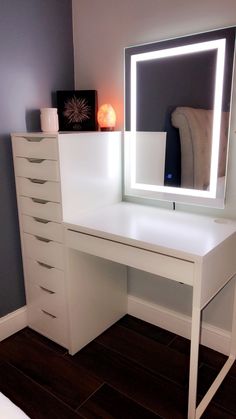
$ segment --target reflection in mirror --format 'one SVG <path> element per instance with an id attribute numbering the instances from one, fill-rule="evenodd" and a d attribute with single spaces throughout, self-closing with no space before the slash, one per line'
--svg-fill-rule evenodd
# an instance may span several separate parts
<path id="1" fill-rule="evenodd" d="M 166 133 L 146 132 L 136 132 L 135 141 L 132 141 L 132 135 L 131 132 L 126 133 L 126 143 L 129 148 L 126 152 L 131 156 L 135 156 L 131 160 L 131 179 L 132 184 L 137 184 L 164 185 L 165 156 L 166 144 Z"/>
<path id="2" fill-rule="evenodd" d="M 214 206 L 223 206 L 230 107 L 234 51 L 235 27 L 216 31 L 128 48 L 125 52 L 126 81 L 125 88 L 126 122 L 125 147 L 125 194 L 175 201 L 190 202 Z M 165 141 L 160 141 L 161 136 Z"/>

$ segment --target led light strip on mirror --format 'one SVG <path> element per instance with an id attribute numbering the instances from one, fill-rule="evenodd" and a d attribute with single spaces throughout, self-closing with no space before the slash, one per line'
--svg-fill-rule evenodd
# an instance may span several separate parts
<path id="1" fill-rule="evenodd" d="M 171 48 L 146 52 L 132 55 L 131 57 L 130 108 L 130 127 L 131 131 L 125 139 L 126 144 L 125 147 L 129 149 L 128 155 L 129 161 L 130 185 L 131 189 L 141 190 L 155 192 L 167 192 L 167 187 L 160 185 L 137 183 L 136 178 L 136 140 L 137 118 L 137 64 L 142 61 L 155 60 L 160 60 L 164 58 L 197 53 L 199 52 L 215 50 L 216 54 L 215 86 L 214 93 L 213 121 L 212 138 L 212 155 L 210 169 L 210 182 L 208 190 L 190 190 L 186 188 L 177 188 L 168 186 L 168 193 L 173 193 L 177 195 L 186 195 L 200 197 L 215 198 L 216 195 L 220 137 L 223 86 L 224 78 L 225 54 L 226 39 L 223 38 L 214 40 L 202 42 Z M 127 146 L 127 140 L 129 143 Z"/>

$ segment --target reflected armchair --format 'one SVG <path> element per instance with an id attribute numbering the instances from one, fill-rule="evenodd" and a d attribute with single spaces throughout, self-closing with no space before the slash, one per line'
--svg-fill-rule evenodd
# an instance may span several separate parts
<path id="1" fill-rule="evenodd" d="M 211 152 L 212 134 L 212 128 L 213 112 L 210 110 L 200 109 L 188 107 L 177 107 L 171 116 L 172 125 L 179 130 L 181 150 L 181 187 L 203 190 L 207 189 L 209 185 L 210 173 Z M 225 176 L 227 148 L 228 124 L 228 112 L 222 112 L 221 132 L 218 177 L 220 178 Z"/>

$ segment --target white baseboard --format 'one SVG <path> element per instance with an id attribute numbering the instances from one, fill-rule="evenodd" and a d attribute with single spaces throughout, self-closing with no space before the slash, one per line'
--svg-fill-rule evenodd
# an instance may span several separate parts
<path id="1" fill-rule="evenodd" d="M 8 337 L 27 326 L 27 310 L 26 306 L 23 307 L 5 316 L 0 318 L 0 341 Z"/>
<path id="2" fill-rule="evenodd" d="M 191 319 L 189 316 L 181 314 L 175 311 L 170 310 L 159 305 L 156 305 L 136 297 L 129 295 L 128 298 L 128 314 L 170 331 L 186 338 L 190 339 L 191 327 Z M 228 355 L 230 351 L 230 345 L 231 333 L 227 331 L 205 323 L 202 323 L 201 343 L 206 346 L 224 354 Z M 25 306 L 1 318 L 0 319 L 0 341 L 8 337 L 27 326 L 27 307 Z"/>
<path id="3" fill-rule="evenodd" d="M 190 339 L 191 327 L 191 317 L 179 313 L 151 303 L 136 297 L 129 295 L 128 298 L 128 314 L 132 315 L 138 318 L 165 329 L 186 338 Z M 228 355 L 230 351 L 230 345 L 231 333 L 227 331 L 203 322 L 202 324 L 201 339 L 201 343 L 206 346 L 224 354 Z"/>

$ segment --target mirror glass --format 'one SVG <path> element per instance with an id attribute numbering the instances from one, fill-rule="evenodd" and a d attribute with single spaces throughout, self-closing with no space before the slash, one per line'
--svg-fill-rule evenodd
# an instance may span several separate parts
<path id="1" fill-rule="evenodd" d="M 224 202 L 228 137 L 235 40 L 235 28 L 228 28 L 219 30 L 126 48 L 125 55 L 125 194 L 152 198 L 222 207 Z"/>

